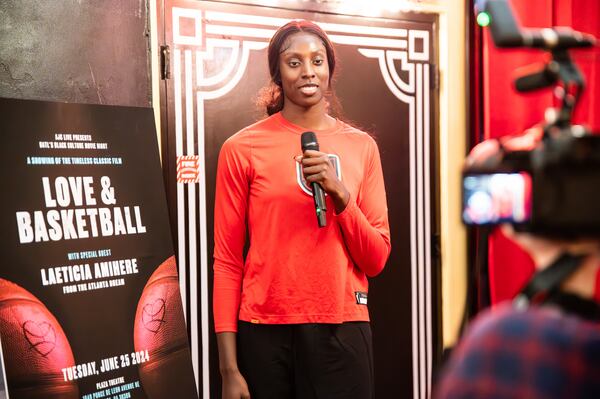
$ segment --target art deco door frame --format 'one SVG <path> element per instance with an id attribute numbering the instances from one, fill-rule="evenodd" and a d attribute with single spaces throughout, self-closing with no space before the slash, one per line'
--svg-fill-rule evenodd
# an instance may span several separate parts
<path id="1" fill-rule="evenodd" d="M 250 17 L 246 14 L 215 9 L 194 9 L 194 1 L 167 1 L 167 9 L 162 10 L 163 24 L 167 21 L 163 38 L 169 45 L 171 78 L 161 85 L 163 148 L 163 161 L 170 204 L 172 228 L 177 239 L 175 246 L 179 261 L 181 290 L 190 334 L 195 371 L 203 397 L 210 398 L 210 366 L 209 273 L 211 248 L 207 248 L 207 210 L 206 185 L 204 121 L 206 103 L 224 96 L 238 84 L 247 67 L 250 54 L 265 48 L 275 29 L 288 20 L 259 12 L 273 7 L 256 7 L 257 13 Z M 437 55 L 433 43 L 436 32 L 415 29 L 377 28 L 353 23 L 350 18 L 347 23 L 320 23 L 335 44 L 356 46 L 358 53 L 377 65 L 389 91 L 409 108 L 408 129 L 410 133 L 410 234 L 412 370 L 413 398 L 424 398 L 430 396 L 432 372 L 439 353 L 440 318 L 438 308 L 439 260 L 436 243 L 438 221 L 436 156 L 438 152 L 435 126 L 437 105 Z M 226 48 L 230 53 L 229 61 L 211 76 L 205 76 L 203 63 L 213 60 L 217 48 Z M 423 20 L 436 22 L 435 16 L 405 14 L 417 21 Z M 321 4 L 314 4 L 312 11 L 320 13 L 332 10 Z M 199 2 L 218 6 L 221 1 Z M 189 26 L 187 32 L 181 31 L 184 22 Z M 168 10 L 170 4 L 177 5 Z"/>

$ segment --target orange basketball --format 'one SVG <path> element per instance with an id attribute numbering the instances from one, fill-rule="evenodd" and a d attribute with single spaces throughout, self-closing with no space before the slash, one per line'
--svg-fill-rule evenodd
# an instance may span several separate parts
<path id="1" fill-rule="evenodd" d="M 148 351 L 149 360 L 139 364 L 139 373 L 143 388 L 150 399 L 165 399 L 172 398 L 174 392 L 178 392 L 181 388 L 179 378 L 172 378 L 180 369 L 183 374 L 190 369 L 190 358 L 186 326 L 183 314 L 175 257 L 173 256 L 163 262 L 150 277 L 143 291 L 137 307 L 134 328 L 134 345 L 136 352 Z"/>
<path id="2" fill-rule="evenodd" d="M 64 381 L 62 369 L 75 365 L 73 354 L 69 343 L 59 323 L 41 301 L 20 286 L 0 278 L 0 333 L 8 387 L 11 399 L 50 399 L 57 398 L 74 399 L 79 397 L 79 391 L 76 381 Z"/>

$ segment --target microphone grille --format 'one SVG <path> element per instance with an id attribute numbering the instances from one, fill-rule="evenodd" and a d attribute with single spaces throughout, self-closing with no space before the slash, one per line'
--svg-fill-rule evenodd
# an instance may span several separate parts
<path id="1" fill-rule="evenodd" d="M 316 133 L 308 131 L 310 132 L 306 132 L 302 133 L 301 138 L 301 143 L 302 149 L 303 151 L 308 150 L 314 150 L 318 151 L 319 147 L 317 139 L 315 134 Z"/>

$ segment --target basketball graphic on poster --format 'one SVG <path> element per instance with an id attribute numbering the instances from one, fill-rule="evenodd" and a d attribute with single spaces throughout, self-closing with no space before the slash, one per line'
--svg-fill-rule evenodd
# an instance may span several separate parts
<path id="1" fill-rule="evenodd" d="M 186 371 L 189 367 L 189 348 L 187 342 L 187 332 L 181 302 L 175 257 L 171 256 L 162 263 L 149 278 L 144 288 L 137 307 L 134 328 L 134 349 L 139 353 L 143 362 L 139 364 L 139 373 L 143 388 L 150 399 L 165 399 L 173 397 L 173 393 L 179 390 L 177 379 L 165 379 L 164 375 L 170 373 L 177 374 L 177 370 Z"/>
<path id="2" fill-rule="evenodd" d="M 43 303 L 25 289 L 0 277 L 0 334 L 2 338 L 3 357 L 5 364 L 11 399 L 72 399 L 79 398 L 79 390 L 75 381 L 65 381 L 62 369 L 73 366 L 75 362 L 71 348 L 66 336 L 59 323 Z"/>

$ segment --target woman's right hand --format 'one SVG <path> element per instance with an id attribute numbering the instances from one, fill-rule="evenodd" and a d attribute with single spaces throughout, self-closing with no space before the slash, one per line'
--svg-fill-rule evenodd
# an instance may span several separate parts
<path id="1" fill-rule="evenodd" d="M 222 374 L 222 399 L 250 399 L 250 395 L 248 386 L 245 379 L 240 372 L 236 370 L 237 371 L 229 371 Z"/>

